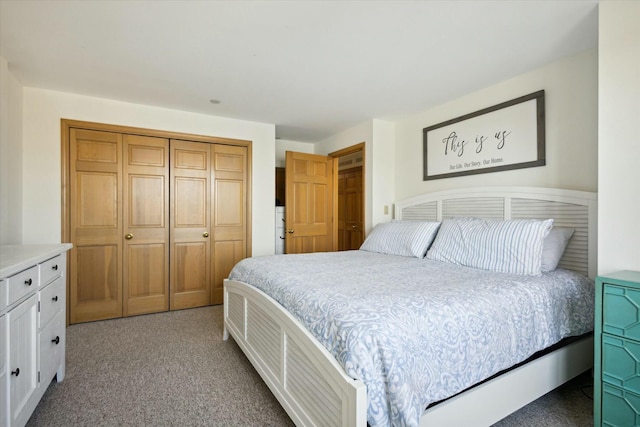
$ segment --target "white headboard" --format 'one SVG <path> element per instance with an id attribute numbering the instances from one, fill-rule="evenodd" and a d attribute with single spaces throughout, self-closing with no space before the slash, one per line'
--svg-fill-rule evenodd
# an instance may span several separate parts
<path id="1" fill-rule="evenodd" d="M 593 279 L 596 275 L 597 215 L 597 193 L 548 188 L 526 187 L 478 187 L 443 191 L 426 194 L 395 203 L 395 218 L 409 220 L 428 220 L 439 221 L 455 217 L 474 217 L 486 219 L 521 219 L 525 218 L 540 219 L 554 218 L 554 226 L 575 228 L 575 232 L 560 262 L 559 267 L 579 272 Z"/>

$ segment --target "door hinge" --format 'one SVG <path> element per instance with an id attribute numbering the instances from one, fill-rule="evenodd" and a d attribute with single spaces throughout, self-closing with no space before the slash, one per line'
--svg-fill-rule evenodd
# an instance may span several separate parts
<path id="1" fill-rule="evenodd" d="M 39 384 L 41 380 L 40 379 L 40 371 L 38 371 L 37 376 L 37 381 Z"/>
<path id="2" fill-rule="evenodd" d="M 42 302 L 38 301 L 37 311 L 40 312 L 41 310 L 41 303 Z"/>

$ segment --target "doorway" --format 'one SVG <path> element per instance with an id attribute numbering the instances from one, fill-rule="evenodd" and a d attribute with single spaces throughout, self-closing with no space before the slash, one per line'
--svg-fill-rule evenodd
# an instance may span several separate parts
<path id="1" fill-rule="evenodd" d="M 337 247 L 338 251 L 359 249 L 365 238 L 364 218 L 365 194 L 364 187 L 365 167 L 365 142 L 328 154 L 332 157 L 338 158 L 338 194 Z"/>

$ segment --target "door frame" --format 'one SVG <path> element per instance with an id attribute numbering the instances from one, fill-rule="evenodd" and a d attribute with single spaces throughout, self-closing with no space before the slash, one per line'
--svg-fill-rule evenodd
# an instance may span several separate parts
<path id="1" fill-rule="evenodd" d="M 248 257 L 252 256 L 252 141 L 220 137 L 134 127 L 76 120 L 61 118 L 61 137 L 61 243 L 70 242 L 71 238 L 70 221 L 70 165 L 69 161 L 70 151 L 70 128 L 76 128 L 125 134 L 131 134 L 154 137 L 192 141 L 199 142 L 247 147 L 247 206 L 246 213 L 247 235 L 246 247 Z M 69 325 L 70 319 L 70 306 L 67 297 L 66 316 L 66 324 Z M 67 296 L 70 292 L 70 285 L 69 274 L 66 278 L 66 286 Z M 70 271 L 69 260 L 67 256 L 67 271 Z"/>
<path id="2" fill-rule="evenodd" d="M 359 152 L 362 152 L 363 161 L 362 162 L 362 174 L 361 187 L 362 201 L 361 222 L 363 225 L 363 241 L 366 237 L 366 221 L 365 223 L 366 215 L 366 162 L 365 141 L 352 146 L 329 153 L 328 156 L 338 159 L 341 157 Z M 334 223 L 334 232 L 337 237 L 338 224 L 336 220 Z M 338 189 L 336 184 L 334 191 L 337 200 Z M 335 172 L 337 178 L 339 171 L 337 168 Z M 338 212 L 338 206 L 336 201 L 336 212 Z M 337 240 L 336 242 L 336 248 L 337 246 Z"/>

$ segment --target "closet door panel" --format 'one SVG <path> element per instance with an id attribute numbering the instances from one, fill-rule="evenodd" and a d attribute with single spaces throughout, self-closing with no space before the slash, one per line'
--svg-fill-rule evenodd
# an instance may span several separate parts
<path id="1" fill-rule="evenodd" d="M 123 223 L 121 211 L 122 193 L 122 136 L 117 133 L 79 129 L 70 129 L 70 159 L 69 163 L 70 201 L 69 218 L 71 243 L 75 244 L 69 255 L 70 259 L 69 281 L 70 322 L 74 323 L 118 317 L 122 316 L 122 239 Z"/>
<path id="2" fill-rule="evenodd" d="M 214 189 L 212 203 L 214 237 L 212 266 L 213 276 L 211 299 L 211 304 L 223 304 L 223 281 L 236 263 L 247 256 L 246 242 L 247 230 L 246 218 L 247 214 L 247 147 L 213 145 L 213 158 L 212 179 Z"/>
<path id="3" fill-rule="evenodd" d="M 211 260 L 210 236 L 210 202 L 211 198 L 210 169 L 210 144 L 171 140 L 171 212 L 170 217 L 171 233 L 171 276 L 170 287 L 171 291 L 170 308 L 174 310 L 208 305 L 210 302 Z"/>
<path id="4" fill-rule="evenodd" d="M 132 304 L 132 299 L 148 297 L 165 296 L 167 291 L 166 287 L 167 277 L 164 268 L 157 268 L 163 266 L 166 248 L 166 244 L 128 244 L 128 262 L 136 268 L 128 268 L 128 275 L 126 279 L 128 283 L 128 293 L 129 304 Z M 163 306 L 160 311 L 166 311 L 168 307 L 162 310 Z"/>
<path id="5" fill-rule="evenodd" d="M 203 304 L 203 291 L 208 290 L 208 281 L 206 269 L 202 268 L 207 262 L 208 242 L 202 242 L 200 243 L 183 243 L 174 245 L 174 252 L 172 255 L 175 259 L 176 271 L 174 272 L 175 286 L 172 291 L 176 297 L 173 309 L 176 309 L 201 306 L 207 304 Z"/>
<path id="6" fill-rule="evenodd" d="M 108 318 L 111 314 L 120 312 L 121 307 L 120 290 L 121 282 L 118 277 L 119 256 L 117 245 L 80 246 L 76 252 L 77 265 L 76 270 L 76 282 L 74 296 L 76 303 L 75 313 L 81 317 L 86 316 L 90 313 L 98 317 Z"/>
<path id="7" fill-rule="evenodd" d="M 168 310 L 169 306 L 169 145 L 168 139 L 135 135 L 124 135 L 124 169 L 125 181 L 123 202 L 124 216 L 124 251 L 123 268 L 124 272 L 123 291 L 124 295 L 123 314 L 127 316 Z"/>
<path id="8" fill-rule="evenodd" d="M 214 253 L 217 255 L 213 258 L 214 270 L 214 282 L 216 285 L 223 282 L 224 279 L 228 277 L 231 270 L 235 265 L 238 262 L 246 257 L 246 249 L 245 242 L 240 240 L 227 240 L 227 241 L 214 242 Z M 223 288 L 216 286 L 214 289 L 213 299 L 212 304 L 223 304 L 222 295 Z"/>

